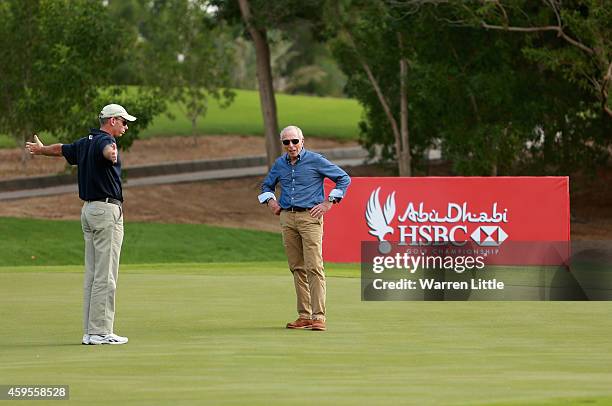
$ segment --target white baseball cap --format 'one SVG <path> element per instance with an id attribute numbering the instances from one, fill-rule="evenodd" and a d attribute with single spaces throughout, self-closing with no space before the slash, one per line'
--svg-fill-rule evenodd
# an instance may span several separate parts
<path id="1" fill-rule="evenodd" d="M 105 106 L 104 107 L 99 114 L 99 118 L 121 117 L 131 122 L 135 121 L 137 118 L 127 113 L 125 108 L 118 104 L 110 104 Z"/>

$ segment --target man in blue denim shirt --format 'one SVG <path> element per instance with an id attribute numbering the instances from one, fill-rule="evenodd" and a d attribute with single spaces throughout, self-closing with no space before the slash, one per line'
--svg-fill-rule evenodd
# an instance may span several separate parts
<path id="1" fill-rule="evenodd" d="M 295 126 L 289 126 L 282 130 L 280 137 L 286 153 L 277 159 L 262 184 L 262 193 L 258 196 L 259 202 L 268 206 L 272 213 L 280 216 L 283 241 L 290 269 L 294 277 L 297 300 L 298 319 L 287 324 L 286 328 L 299 329 L 326 330 L 325 317 L 326 311 L 325 307 L 326 285 L 322 255 L 323 215 L 344 197 L 351 180 L 346 172 L 319 154 L 304 149 L 304 138 L 301 130 Z M 331 180 L 337 185 L 325 199 L 323 185 L 325 177 Z M 280 182 L 281 189 L 280 202 L 276 201 L 275 186 Z"/>

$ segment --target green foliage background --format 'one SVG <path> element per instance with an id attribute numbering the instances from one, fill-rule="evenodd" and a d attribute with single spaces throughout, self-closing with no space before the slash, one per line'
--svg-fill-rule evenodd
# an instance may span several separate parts
<path id="1" fill-rule="evenodd" d="M 269 34 L 275 88 L 286 92 L 331 95 L 351 95 L 363 106 L 364 115 L 359 126 L 362 144 L 391 163 L 397 158 L 388 120 L 360 61 L 366 61 L 399 123 L 399 58 L 408 59 L 408 123 L 413 166 L 422 173 L 426 166 L 423 157 L 430 148 L 439 147 L 458 175 L 564 174 L 607 165 L 612 144 L 612 103 L 609 96 L 612 80 L 612 6 L 601 0 L 535 2 L 527 0 L 489 2 L 456 0 L 403 2 L 376 0 L 280 0 L 273 2 L 250 0 L 255 24 Z M 81 136 L 86 128 L 96 124 L 91 112 L 112 101 L 125 105 L 139 120 L 131 127 L 121 146 L 127 149 L 138 136 L 187 134 L 184 120 L 170 121 L 165 116 L 191 117 L 190 134 L 260 134 L 260 108 L 257 99 L 238 94 L 237 109 L 220 112 L 217 107 L 232 102 L 231 84 L 254 87 L 254 54 L 235 1 L 169 0 L 108 2 L 80 0 L 4 0 L 0 7 L 0 133 L 13 137 L 19 145 L 34 132 L 52 133 L 57 141 L 68 142 Z M 304 125 L 310 135 L 353 138 L 353 121 L 346 131 L 347 111 L 325 99 L 284 100 L 279 95 L 280 121 Z M 357 40 L 355 50 L 347 40 L 347 31 Z M 534 29 L 522 32 L 508 31 L 508 27 Z M 0 137 L 0 146 L 11 145 Z M 309 102 L 320 104 L 319 112 Z"/>
<path id="2" fill-rule="evenodd" d="M 391 108 L 396 121 L 400 121 L 399 102 L 399 60 L 402 55 L 408 59 L 408 122 L 414 166 L 418 167 L 425 151 L 433 146 L 441 146 L 443 157 L 452 163 L 456 173 L 466 175 L 563 174 L 604 165 L 609 160 L 612 141 L 612 119 L 601 105 L 602 86 L 610 88 L 610 79 L 601 81 L 611 66 L 612 8 L 599 1 L 575 2 L 404 2 L 348 0 L 330 3 L 329 26 L 333 33 L 334 55 L 348 78 L 347 93 L 363 103 L 366 114 L 361 124 L 361 140 L 372 151 L 382 144 L 383 159 L 394 160 L 396 155 L 390 123 L 361 61 L 367 64 Z M 581 50 L 548 31 L 534 31 L 529 34 L 482 29 L 483 21 L 493 21 L 500 25 L 545 26 L 557 23 L 553 6 L 559 8 L 566 32 L 593 49 L 592 54 Z M 400 50 L 398 37 L 402 37 L 405 46 Z M 350 42 L 347 33 L 355 40 Z"/>

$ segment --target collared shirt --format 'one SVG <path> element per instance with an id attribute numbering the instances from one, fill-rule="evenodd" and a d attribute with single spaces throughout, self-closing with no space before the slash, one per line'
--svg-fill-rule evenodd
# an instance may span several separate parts
<path id="1" fill-rule="evenodd" d="M 271 198 L 276 199 L 274 193 L 276 184 L 280 182 L 281 192 L 279 203 L 282 209 L 286 209 L 293 206 L 295 207 L 310 208 L 325 201 L 323 184 L 326 177 L 332 180 L 337 186 L 330 192 L 329 197 L 342 199 L 345 195 L 351 179 L 346 172 L 317 153 L 309 151 L 303 148 L 298 156 L 296 163 L 292 165 L 287 152 L 277 159 L 262 184 L 262 192 L 258 197 L 260 204 Z"/>
<path id="2" fill-rule="evenodd" d="M 121 162 L 118 154 L 116 163 L 114 164 L 103 156 L 103 150 L 107 145 L 116 143 L 115 139 L 109 134 L 99 129 L 91 129 L 89 136 L 80 139 L 71 144 L 66 144 L 62 145 L 62 153 L 69 164 L 78 166 L 78 175 L 79 197 L 85 201 L 112 198 L 123 201 L 122 193 L 121 172 Z"/>

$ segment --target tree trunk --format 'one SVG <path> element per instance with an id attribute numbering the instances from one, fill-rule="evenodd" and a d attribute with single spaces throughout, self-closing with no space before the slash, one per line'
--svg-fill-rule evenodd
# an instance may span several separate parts
<path id="1" fill-rule="evenodd" d="M 31 158 L 29 154 L 25 148 L 25 142 L 28 141 L 31 131 L 29 130 L 30 126 L 31 125 L 27 124 L 26 129 L 19 138 L 22 142 L 17 144 L 20 146 L 22 150 L 21 165 L 22 172 L 25 176 L 27 173 L 27 164 L 28 162 Z"/>
<path id="2" fill-rule="evenodd" d="M 193 146 L 197 146 L 198 142 L 197 135 L 196 136 L 197 124 L 197 116 L 193 115 L 190 119 L 191 119 L 191 130 L 193 142 Z"/>
<path id="3" fill-rule="evenodd" d="M 260 101 L 264 125 L 264 132 L 266 144 L 267 165 L 270 169 L 281 152 L 279 138 L 276 105 L 273 84 L 270 57 L 270 53 L 266 31 L 255 27 L 252 22 L 251 14 L 248 0 L 238 0 L 239 5 L 242 16 L 248 31 L 254 43 L 256 54 L 256 68 L 259 91 Z"/>
<path id="4" fill-rule="evenodd" d="M 411 176 L 411 159 L 409 139 L 408 118 L 408 111 L 407 90 L 406 81 L 408 66 L 407 60 L 403 54 L 403 42 L 400 32 L 397 35 L 401 54 L 400 58 L 400 123 L 401 145 L 401 150 L 397 152 L 398 166 L 400 176 Z"/>
<path id="5" fill-rule="evenodd" d="M 353 49 L 357 56 L 357 58 L 365 72 L 382 106 L 391 128 L 394 136 L 396 153 L 396 157 L 398 164 L 399 176 L 410 176 L 410 154 L 408 149 L 408 157 L 404 152 L 405 150 L 402 144 L 402 133 L 399 128 L 396 119 L 393 115 L 390 105 L 372 71 L 369 65 L 359 53 L 355 42 L 350 32 L 346 28 L 345 33 L 349 43 Z M 406 129 L 405 133 L 406 139 L 406 145 L 408 144 L 407 121 L 407 112 L 406 114 Z"/>
<path id="6" fill-rule="evenodd" d="M 26 175 L 27 173 L 27 162 L 30 158 L 28 155 L 28 153 L 25 148 L 22 148 L 21 167 L 23 175 Z M 24 140 L 24 146 L 25 144 L 25 138 Z"/>

